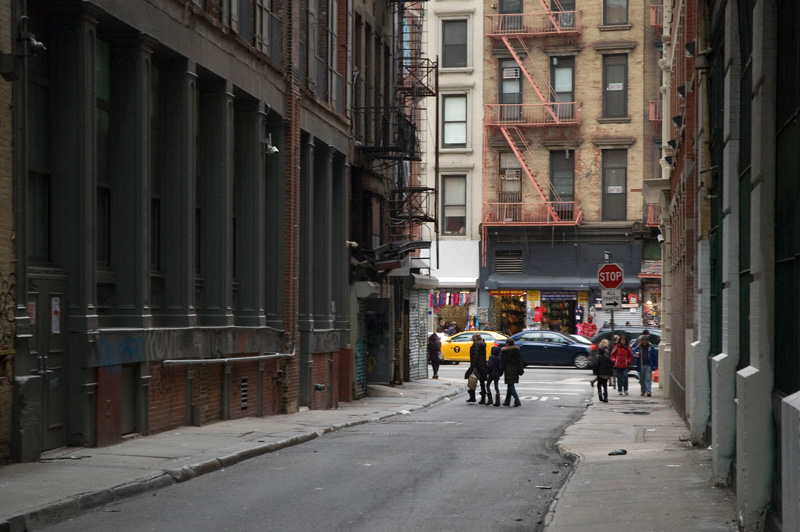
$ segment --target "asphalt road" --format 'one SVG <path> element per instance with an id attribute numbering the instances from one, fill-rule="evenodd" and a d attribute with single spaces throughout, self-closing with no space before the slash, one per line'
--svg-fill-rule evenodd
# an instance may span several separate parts
<path id="1" fill-rule="evenodd" d="M 591 374 L 586 370 L 529 367 L 518 387 L 523 407 L 492 407 L 465 403 L 466 395 L 414 413 L 331 433 L 308 443 L 257 458 L 174 486 L 102 508 L 47 529 L 51 531 L 263 531 L 460 531 L 467 530 L 534 531 L 571 467 L 552 448 L 565 427 L 579 418 L 592 389 L 586 384 Z M 466 365 L 441 367 L 440 378 L 462 380 Z"/>

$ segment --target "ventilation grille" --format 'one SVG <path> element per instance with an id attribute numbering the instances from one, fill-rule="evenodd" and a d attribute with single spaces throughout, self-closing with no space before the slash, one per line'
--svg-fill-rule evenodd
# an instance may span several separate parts
<path id="1" fill-rule="evenodd" d="M 245 378 L 241 378 L 241 410 L 246 410 L 248 407 L 248 380 Z"/>
<path id="2" fill-rule="evenodd" d="M 495 273 L 522 273 L 523 268 L 522 251 L 520 250 L 504 250 L 502 251 L 496 251 L 495 258 Z"/>

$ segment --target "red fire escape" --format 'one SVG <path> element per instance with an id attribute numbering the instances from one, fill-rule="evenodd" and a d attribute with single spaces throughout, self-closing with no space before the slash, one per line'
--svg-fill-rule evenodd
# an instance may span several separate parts
<path id="1" fill-rule="evenodd" d="M 538 170 L 528 138 L 535 128 L 576 127 L 580 125 L 579 105 L 574 101 L 562 101 L 548 81 L 548 71 L 537 66 L 535 57 L 531 54 L 530 45 L 535 43 L 552 45 L 556 39 L 577 44 L 581 31 L 580 11 L 551 10 L 549 0 L 538 0 L 544 11 L 533 13 L 509 13 L 486 16 L 486 35 L 491 41 L 494 49 L 508 50 L 519 68 L 503 69 L 503 79 L 524 77 L 535 94 L 535 103 L 489 104 L 485 105 L 484 126 L 483 235 L 482 242 L 484 259 L 486 252 L 488 228 L 500 226 L 567 226 L 580 225 L 582 214 L 578 201 L 562 201 L 550 180 L 549 175 Z M 491 146 L 503 138 L 519 162 L 519 169 L 506 169 L 498 178 L 496 187 L 490 186 L 493 173 L 486 156 L 498 151 Z M 535 190 L 535 199 L 523 199 L 521 182 L 514 184 L 514 176 L 520 176 L 519 172 L 523 172 Z"/>

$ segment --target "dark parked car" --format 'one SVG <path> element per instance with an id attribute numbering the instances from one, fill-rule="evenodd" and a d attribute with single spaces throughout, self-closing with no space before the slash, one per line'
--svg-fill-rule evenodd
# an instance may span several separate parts
<path id="1" fill-rule="evenodd" d="M 660 345 L 661 335 L 661 329 L 637 326 L 615 326 L 613 334 L 610 328 L 603 327 L 595 336 L 591 338 L 591 348 L 593 355 L 596 350 L 599 343 L 605 339 L 609 341 L 609 348 L 613 350 L 613 335 L 628 337 L 629 345 L 633 348 L 637 347 L 639 337 L 643 334 L 644 330 L 648 330 L 649 336 L 650 344 L 656 346 Z M 633 370 L 630 374 L 630 376 L 638 379 L 638 374 L 636 370 L 636 362 L 634 358 L 630 366 Z"/>
<path id="2" fill-rule="evenodd" d="M 589 368 L 589 358 L 591 354 L 590 344 L 579 341 L 570 335 L 554 331 L 538 330 L 527 330 L 511 336 L 519 347 L 524 365 L 551 365 L 574 366 L 580 369 Z"/>

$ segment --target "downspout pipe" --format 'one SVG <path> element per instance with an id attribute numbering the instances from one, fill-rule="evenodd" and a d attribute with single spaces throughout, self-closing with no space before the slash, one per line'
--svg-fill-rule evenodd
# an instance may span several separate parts
<path id="1" fill-rule="evenodd" d="M 214 364 L 253 361 L 280 358 L 290 359 L 295 357 L 296 353 L 296 346 L 291 353 L 273 353 L 260 355 L 249 357 L 235 357 L 204 359 L 181 359 L 165 360 L 161 363 L 165 365 L 182 365 L 205 364 Z"/>

